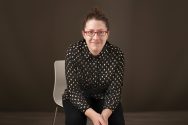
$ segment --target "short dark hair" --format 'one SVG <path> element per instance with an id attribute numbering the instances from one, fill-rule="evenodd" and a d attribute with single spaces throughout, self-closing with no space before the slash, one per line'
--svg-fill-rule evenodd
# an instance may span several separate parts
<path id="1" fill-rule="evenodd" d="M 85 17 L 83 21 L 83 24 L 82 29 L 84 30 L 86 24 L 88 20 L 93 19 L 99 20 L 104 22 L 107 28 L 108 31 L 109 29 L 109 23 L 108 19 L 104 14 L 102 11 L 97 8 L 93 8 Z"/>

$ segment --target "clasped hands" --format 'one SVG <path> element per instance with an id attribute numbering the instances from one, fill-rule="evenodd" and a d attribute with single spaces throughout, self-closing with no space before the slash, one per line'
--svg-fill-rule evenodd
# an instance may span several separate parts
<path id="1" fill-rule="evenodd" d="M 93 125 L 108 125 L 108 119 L 112 113 L 113 112 L 109 109 L 103 109 L 102 113 L 100 113 L 102 114 L 98 113 L 91 108 L 90 108 L 85 111 L 85 115 L 92 121 Z"/>

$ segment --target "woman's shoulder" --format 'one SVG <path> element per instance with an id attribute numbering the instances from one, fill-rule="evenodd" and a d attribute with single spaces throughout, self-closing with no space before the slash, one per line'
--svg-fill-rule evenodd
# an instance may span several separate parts
<path id="1" fill-rule="evenodd" d="M 69 45 L 67 49 L 67 52 L 70 52 L 68 53 L 72 52 L 77 53 L 75 52 L 80 52 L 84 45 L 84 40 L 80 40 L 75 42 L 74 42 Z"/>
<path id="2" fill-rule="evenodd" d="M 82 47 L 84 44 L 84 40 L 80 40 L 75 42 L 74 42 L 70 44 L 68 48 L 71 49 L 76 49 Z"/>
<path id="3" fill-rule="evenodd" d="M 107 49 L 108 48 L 107 50 L 113 55 L 117 57 L 118 56 L 123 56 L 124 55 L 123 52 L 120 47 L 117 46 L 109 42 L 107 42 L 107 47 L 108 45 Z"/>
<path id="4" fill-rule="evenodd" d="M 76 58 L 82 55 L 82 53 L 84 46 L 84 40 L 81 40 L 71 43 L 67 49 L 66 54 L 67 57 Z"/>

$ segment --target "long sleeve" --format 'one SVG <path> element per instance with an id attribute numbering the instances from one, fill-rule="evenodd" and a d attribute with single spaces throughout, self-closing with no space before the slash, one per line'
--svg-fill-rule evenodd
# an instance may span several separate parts
<path id="1" fill-rule="evenodd" d="M 112 76 L 112 80 L 106 92 L 104 103 L 103 109 L 104 108 L 108 108 L 112 110 L 113 112 L 119 103 L 121 99 L 121 90 L 123 85 L 123 81 L 124 67 L 124 57 L 122 51 L 118 51 L 120 52 L 117 55 L 116 61 L 117 59 L 117 64 L 114 75 Z"/>
<path id="2" fill-rule="evenodd" d="M 69 48 L 66 55 L 65 64 L 65 69 L 67 85 L 67 88 L 69 95 L 70 102 L 76 107 L 83 112 L 90 107 L 85 98 L 83 95 L 83 91 L 81 90 L 79 82 L 80 82 L 78 78 L 79 76 L 78 68 L 76 60 L 76 54 L 72 48 Z"/>

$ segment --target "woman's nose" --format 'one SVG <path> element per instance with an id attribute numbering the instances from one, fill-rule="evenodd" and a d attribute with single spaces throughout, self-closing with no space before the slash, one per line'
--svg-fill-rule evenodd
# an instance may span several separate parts
<path id="1" fill-rule="evenodd" d="M 99 36 L 96 32 L 93 37 L 93 39 L 99 39 Z"/>

